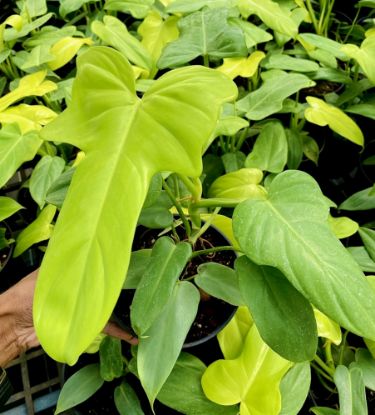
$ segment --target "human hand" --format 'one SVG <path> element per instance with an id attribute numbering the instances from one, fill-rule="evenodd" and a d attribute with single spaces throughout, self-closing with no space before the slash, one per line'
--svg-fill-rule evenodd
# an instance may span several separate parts
<path id="1" fill-rule="evenodd" d="M 32 308 L 34 293 L 38 273 L 37 269 L 21 280 L 7 291 L 0 295 L 0 366 L 3 367 L 10 361 L 22 353 L 40 344 L 36 335 L 33 323 Z M 131 344 L 138 344 L 138 339 L 119 327 L 115 322 L 109 321 L 103 330 L 104 333 L 128 342 Z"/>

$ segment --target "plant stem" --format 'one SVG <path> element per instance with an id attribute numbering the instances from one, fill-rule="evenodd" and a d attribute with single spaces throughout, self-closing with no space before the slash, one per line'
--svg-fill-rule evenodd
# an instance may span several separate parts
<path id="1" fill-rule="evenodd" d="M 249 127 L 246 127 L 242 132 L 239 138 L 235 147 L 235 151 L 240 151 L 241 148 L 243 144 L 247 137 L 247 134 Z"/>
<path id="2" fill-rule="evenodd" d="M 343 364 L 344 355 L 346 343 L 348 333 L 350 332 L 346 330 L 343 335 L 342 340 L 340 347 L 339 356 L 339 365 Z"/>
<path id="3" fill-rule="evenodd" d="M 207 199 L 202 199 L 195 203 L 194 202 L 194 207 L 197 208 L 201 208 L 206 207 L 204 208 L 224 207 L 233 208 L 237 206 L 241 201 L 241 200 L 236 199 L 214 198 L 211 198 Z"/>
<path id="4" fill-rule="evenodd" d="M 189 222 L 185 214 L 184 213 L 180 204 L 175 197 L 172 191 L 163 178 L 163 187 L 164 189 L 176 208 L 182 221 L 186 231 L 188 238 L 191 236 L 191 227 Z"/>
<path id="5" fill-rule="evenodd" d="M 324 347 L 326 358 L 327 365 L 333 369 L 334 370 L 335 370 L 335 366 L 332 354 L 332 350 L 331 345 L 332 347 L 332 342 L 328 340 L 327 340 L 325 345 Z"/>
<path id="6" fill-rule="evenodd" d="M 328 377 L 329 375 L 332 379 L 334 374 L 334 369 L 333 369 L 326 364 L 318 355 L 315 355 L 314 360 L 322 369 L 324 369 L 327 374 Z"/>
<path id="7" fill-rule="evenodd" d="M 208 55 L 204 54 L 206 55 L 203 55 L 203 59 L 204 65 L 205 67 L 209 67 L 209 59 Z"/>
<path id="8" fill-rule="evenodd" d="M 198 191 L 197 186 L 195 186 L 189 178 L 183 175 L 178 174 L 179 179 L 181 180 L 192 195 L 194 200 L 198 201 L 200 198 L 199 189 Z"/>
<path id="9" fill-rule="evenodd" d="M 309 14 L 313 24 L 314 28 L 317 34 L 318 32 L 318 24 L 311 2 L 311 0 L 306 0 L 306 3 Z"/>
<path id="10" fill-rule="evenodd" d="M 189 238 L 190 242 L 194 245 L 200 236 L 210 227 L 213 220 L 216 215 L 220 210 L 222 208 L 218 207 L 216 207 L 214 212 L 210 215 L 209 219 L 205 221 L 204 225 L 193 235 Z M 194 209 L 196 209 L 196 205 L 195 204 Z"/>
<path id="11" fill-rule="evenodd" d="M 225 251 L 232 251 L 243 252 L 237 249 L 232 246 L 219 246 L 221 247 L 216 247 L 203 250 L 196 251 L 191 255 L 190 259 L 192 259 L 198 256 L 203 255 L 204 255 L 216 252 Z"/>

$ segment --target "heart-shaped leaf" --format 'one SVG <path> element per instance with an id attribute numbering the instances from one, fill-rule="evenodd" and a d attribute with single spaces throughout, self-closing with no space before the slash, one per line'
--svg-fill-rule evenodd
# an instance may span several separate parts
<path id="1" fill-rule="evenodd" d="M 309 96 L 306 99 L 310 106 L 310 107 L 305 110 L 305 118 L 310 122 L 322 126 L 328 125 L 331 129 L 349 140 L 359 145 L 364 146 L 364 138 L 362 132 L 355 122 L 340 109 L 318 98 Z"/>
<path id="2" fill-rule="evenodd" d="M 241 355 L 237 358 L 233 360 L 219 360 L 210 365 L 202 377 L 202 385 L 204 392 L 208 398 L 217 403 L 223 405 L 232 405 L 240 402 L 240 414 L 263 413 L 270 415 L 278 415 L 281 408 L 281 396 L 279 388 L 280 381 L 292 364 L 278 355 L 267 346 L 262 340 L 254 324 L 248 334 Z"/>
<path id="3" fill-rule="evenodd" d="M 273 350 L 286 359 L 297 362 L 312 360 L 316 352 L 318 337 L 316 323 L 311 305 L 276 268 L 256 265 L 244 255 L 236 260 L 235 267 L 239 280 L 241 294 L 249 309 L 262 338 Z"/>
<path id="4" fill-rule="evenodd" d="M 66 110 L 42 131 L 46 139 L 70 143 L 82 149 L 87 154 L 77 167 L 42 265 L 36 289 L 34 308 L 34 319 L 39 339 L 45 348 L 56 360 L 74 363 L 105 325 L 113 309 L 123 284 L 129 261 L 135 227 L 152 177 L 158 171 L 175 171 L 188 176 L 199 177 L 202 167 L 201 152 L 215 128 L 222 104 L 235 98 L 238 90 L 231 80 L 215 70 L 194 66 L 169 72 L 153 84 L 141 99 L 137 98 L 131 66 L 119 52 L 106 47 L 92 47 L 78 58 L 78 72 L 74 83 L 72 101 Z M 88 289 L 91 295 L 85 295 Z"/>
<path id="5" fill-rule="evenodd" d="M 264 200 L 248 200 L 237 206 L 233 216 L 234 233 L 242 249 L 253 262 L 278 268 L 301 293 L 315 306 L 342 326 L 355 333 L 375 339 L 375 296 L 357 264 L 330 230 L 327 223 L 329 206 L 318 185 L 312 177 L 303 172 L 290 170 L 280 174 L 273 179 L 268 189 L 268 198 Z"/>
<path id="6" fill-rule="evenodd" d="M 168 44 L 164 49 L 158 63 L 158 68 L 164 68 L 178 66 L 188 62 L 199 56 L 215 58 L 225 58 L 243 56 L 247 56 L 248 52 L 245 42 L 243 32 L 238 27 L 230 26 L 227 21 L 228 17 L 228 10 L 224 8 L 219 9 L 198 11 L 183 18 L 177 23 L 180 30 L 180 35 L 179 39 Z"/>
<path id="7" fill-rule="evenodd" d="M 223 64 L 216 69 L 228 75 L 232 80 L 238 76 L 246 78 L 250 78 L 257 72 L 259 65 L 261 61 L 265 56 L 264 52 L 259 51 L 255 51 L 248 57 L 224 58 Z"/>

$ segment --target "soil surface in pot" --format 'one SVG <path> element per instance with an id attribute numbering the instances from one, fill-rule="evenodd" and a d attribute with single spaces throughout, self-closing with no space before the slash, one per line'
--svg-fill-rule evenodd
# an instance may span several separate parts
<path id="1" fill-rule="evenodd" d="M 184 348 L 190 347 L 214 336 L 226 323 L 233 315 L 236 309 L 234 306 L 211 296 L 201 290 L 201 300 L 198 309 L 197 315 L 194 321 L 185 341 Z M 189 278 L 196 275 L 198 266 L 207 262 L 213 262 L 232 267 L 236 258 L 234 251 L 221 251 L 196 257 L 190 262 L 186 266 L 182 274 L 181 279 Z M 116 305 L 114 312 L 125 327 L 130 327 L 130 306 L 135 290 L 123 290 Z M 194 248 L 195 251 L 211 248 L 215 246 L 228 246 L 229 242 L 215 229 L 210 227 L 197 242 Z M 152 247 L 156 241 L 159 231 L 139 227 L 136 234 L 133 250 L 146 249 Z M 184 238 L 180 236 L 182 241 Z"/>

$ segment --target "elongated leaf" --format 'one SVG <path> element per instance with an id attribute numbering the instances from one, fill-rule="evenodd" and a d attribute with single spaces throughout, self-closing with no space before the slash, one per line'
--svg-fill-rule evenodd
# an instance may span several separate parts
<path id="1" fill-rule="evenodd" d="M 287 139 L 288 151 L 287 165 L 289 169 L 298 169 L 299 166 L 302 160 L 303 154 L 303 141 L 304 137 L 298 130 L 294 129 L 285 129 L 286 139 Z"/>
<path id="2" fill-rule="evenodd" d="M 171 372 L 175 364 L 182 347 L 183 343 L 196 315 L 199 301 L 199 292 L 193 284 L 185 281 L 177 284 L 173 293 L 164 309 L 154 322 L 154 323 L 140 340 L 138 348 L 137 361 L 138 372 L 143 387 L 152 406 L 155 399 Z"/>
<path id="3" fill-rule="evenodd" d="M 136 65 L 151 71 L 152 65 L 152 59 L 148 52 L 141 43 L 141 42 L 129 33 L 125 25 L 118 19 L 112 16 L 104 16 L 103 22 L 95 21 L 92 24 L 92 30 L 97 36 L 107 44 L 114 47 L 122 53 L 128 60 Z"/>
<path id="4" fill-rule="evenodd" d="M 340 413 L 338 410 L 326 407 L 313 407 L 309 410 L 315 415 L 340 415 Z"/>
<path id="5" fill-rule="evenodd" d="M 334 380 L 339 393 L 340 415 L 368 415 L 365 387 L 362 372 L 359 367 L 354 367 L 348 368 L 340 364 L 336 369 L 334 376 Z"/>
<path id="6" fill-rule="evenodd" d="M 298 29 L 297 25 L 291 17 L 289 13 L 282 9 L 278 3 L 270 0 L 262 0 L 262 2 L 255 0 L 239 0 L 239 7 L 243 15 L 247 17 L 252 14 L 256 14 L 266 25 L 276 31 L 291 37 L 295 37 L 297 35 Z"/>
<path id="7" fill-rule="evenodd" d="M 331 55 L 343 61 L 349 60 L 348 56 L 342 49 L 343 45 L 340 43 L 333 40 L 329 38 L 312 33 L 302 33 L 298 35 L 297 39 L 301 41 L 302 45 L 306 48 L 305 46 L 309 46 L 313 48 L 315 47 L 323 50 L 327 52 Z"/>
<path id="8" fill-rule="evenodd" d="M 328 125 L 331 129 L 349 140 L 359 145 L 364 146 L 364 138 L 362 132 L 355 122 L 340 109 L 318 98 L 309 96 L 306 99 L 310 106 L 310 107 L 305 110 L 305 118 L 310 122 L 322 126 Z"/>
<path id="9" fill-rule="evenodd" d="M 237 27 L 229 26 L 227 22 L 228 14 L 227 9 L 219 9 L 198 11 L 179 20 L 178 25 L 180 31 L 180 35 L 179 39 L 168 44 L 164 49 L 158 63 L 158 68 L 166 68 L 181 65 L 194 59 L 199 56 L 205 56 L 215 58 L 225 58 L 243 56 L 247 56 L 248 52 L 245 42 L 243 32 Z"/>
<path id="10" fill-rule="evenodd" d="M 121 348 L 121 340 L 110 336 L 106 336 L 101 342 L 99 351 L 100 353 L 100 374 L 102 378 L 106 381 L 110 381 L 123 375 L 123 360 Z"/>
<path id="11" fill-rule="evenodd" d="M 133 17 L 141 19 L 145 17 L 149 11 L 155 0 L 106 0 L 104 7 L 105 10 L 119 11 L 125 13 L 130 13 Z"/>
<path id="12" fill-rule="evenodd" d="M 223 405 L 232 405 L 240 402 L 240 414 L 263 413 L 270 415 L 278 415 L 281 408 L 281 395 L 279 389 L 279 385 L 282 378 L 287 371 L 291 367 L 291 363 L 279 356 L 268 347 L 262 340 L 254 324 L 247 335 L 242 353 L 237 359 L 231 360 L 219 360 L 210 365 L 202 377 L 202 386 L 205 393 L 208 398 L 217 403 Z"/>
<path id="13" fill-rule="evenodd" d="M 78 371 L 67 380 L 64 385 L 59 396 L 55 413 L 56 415 L 65 411 L 83 402 L 90 397 L 103 385 L 104 381 L 100 375 L 98 364 L 91 364 L 86 366 Z"/>
<path id="14" fill-rule="evenodd" d="M 233 269 L 218 263 L 211 262 L 209 263 L 201 264 L 198 268 L 198 274 L 194 280 L 197 285 L 208 294 L 225 301 L 233 305 L 243 305 L 243 300 L 239 289 L 238 278 Z"/>
<path id="15" fill-rule="evenodd" d="M 318 338 L 317 333 L 317 328 L 312 308 L 308 301 L 303 297 L 277 269 L 271 267 L 259 266 L 250 261 L 245 255 L 236 260 L 235 267 L 239 280 L 239 284 L 242 296 L 252 315 L 262 338 L 274 351 L 286 359 L 297 362 L 312 360 L 316 352 Z"/>
<path id="16" fill-rule="evenodd" d="M 373 261 L 368 252 L 364 246 L 359 246 L 357 247 L 348 247 L 347 249 L 357 263 L 359 265 L 363 272 L 375 272 L 375 261 Z"/>
<path id="17" fill-rule="evenodd" d="M 124 381 L 118 386 L 117 386 L 114 392 L 114 399 L 116 407 L 120 415 L 144 415 L 141 405 L 136 393 L 130 385 Z"/>
<path id="18" fill-rule="evenodd" d="M 348 198 L 342 203 L 337 207 L 341 210 L 347 210 L 351 211 L 375 209 L 375 195 L 371 193 L 373 187 L 370 187 L 355 193 Z"/>
<path id="19" fill-rule="evenodd" d="M 20 233 L 17 237 L 16 244 L 13 255 L 15 258 L 21 254 L 34 244 L 40 242 L 44 241 L 50 238 L 52 234 L 53 230 L 53 226 L 51 223 L 53 219 L 56 212 L 56 207 L 51 205 L 47 205 L 40 213 L 36 219 L 24 229 Z"/>
<path id="20" fill-rule="evenodd" d="M 300 89 L 310 87 L 315 85 L 315 83 L 305 76 L 301 74 L 288 74 L 284 73 L 267 80 L 255 91 L 250 93 L 237 102 L 237 109 L 245 113 L 247 118 L 251 120 L 260 120 L 282 109 L 283 100 L 288 97 L 299 91 Z"/>
<path id="21" fill-rule="evenodd" d="M 375 120 L 375 107 L 374 103 L 365 103 L 361 104 L 353 105 L 345 109 L 346 112 L 352 113 L 364 116 L 369 118 L 373 120 Z"/>
<path id="22" fill-rule="evenodd" d="M 268 265 L 278 268 L 301 293 L 316 307 L 342 326 L 355 333 L 375 339 L 375 297 L 369 289 L 369 285 L 358 266 L 328 227 L 327 220 L 329 206 L 318 185 L 312 177 L 301 171 L 286 171 L 275 177 L 269 186 L 267 200 L 248 200 L 240 204 L 234 212 L 233 221 L 234 232 L 242 249 L 251 260 L 258 264 Z M 279 245 L 274 243 L 280 241 Z"/>
<path id="23" fill-rule="evenodd" d="M 299 58 L 294 58 L 290 56 L 281 54 L 271 54 L 261 65 L 267 69 L 275 69 L 288 70 L 296 72 L 311 72 L 319 70 L 319 65 L 311 60 Z"/>
<path id="24" fill-rule="evenodd" d="M 38 163 L 32 173 L 30 180 L 30 193 L 33 198 L 38 204 L 41 209 L 45 206 L 45 199 L 48 191 L 51 185 L 61 174 L 65 166 L 65 161 L 60 157 L 44 156 Z"/>
<path id="25" fill-rule="evenodd" d="M 20 104 L 20 105 L 8 108 L 0 113 L 0 122 L 4 125 L 13 123 L 17 123 L 23 135 L 31 131 L 36 130 L 40 130 L 42 127 L 44 125 L 56 118 L 57 114 L 49 108 L 42 105 L 36 105 Z"/>
<path id="26" fill-rule="evenodd" d="M 4 41 L 9 42 L 13 40 L 21 38 L 27 35 L 34 30 L 45 24 L 48 20 L 52 18 L 53 13 L 48 13 L 26 24 L 22 25 L 22 17 L 20 22 L 19 18 L 12 19 L 15 16 L 10 16 L 11 21 L 13 28 L 5 29 L 4 34 Z M 6 23 L 10 24 L 10 22 Z"/>
<path id="27" fill-rule="evenodd" d="M 18 203 L 18 202 L 11 198 L 10 197 L 0 196 L 0 222 L 7 218 L 11 216 L 18 211 L 24 207 Z"/>
<path id="28" fill-rule="evenodd" d="M 365 349 L 360 348 L 356 350 L 355 358 L 356 363 L 352 365 L 361 369 L 365 386 L 372 390 L 375 390 L 375 360 L 369 351 Z"/>
<path id="29" fill-rule="evenodd" d="M 91 38 L 82 38 L 66 37 L 61 39 L 53 45 L 49 52 L 53 55 L 53 59 L 48 62 L 48 67 L 53 70 L 56 70 L 68 63 L 76 54 L 80 48 L 84 45 L 90 45 L 93 43 Z"/>
<path id="30" fill-rule="evenodd" d="M 42 131 L 45 138 L 73 144 L 83 149 L 87 156 L 79 163 L 42 265 L 35 294 L 34 317 L 39 339 L 46 350 L 58 360 L 73 363 L 103 328 L 113 309 L 123 284 L 128 266 L 135 227 L 152 177 L 159 171 L 177 171 L 182 174 L 197 177 L 202 173 L 201 152 L 213 131 L 223 102 L 235 99 L 237 89 L 229 79 L 216 71 L 199 67 L 191 67 L 169 72 L 152 85 L 141 100 L 136 96 L 131 66 L 119 52 L 105 47 L 92 47 L 78 58 L 78 72 L 73 89 L 73 96 L 69 108 Z M 90 286 L 90 296 L 82 295 L 86 290 Z M 75 261 L 65 260 L 74 257 Z M 139 145 L 141 136 L 143 145 Z"/>
<path id="31" fill-rule="evenodd" d="M 226 359 L 230 360 L 238 358 L 243 350 L 246 338 L 249 331 L 253 324 L 253 321 L 247 306 L 239 306 L 234 316 L 221 332 L 219 332 L 217 336 L 221 351 Z"/>
<path id="32" fill-rule="evenodd" d="M 259 185 L 263 178 L 263 174 L 261 170 L 257 168 L 244 168 L 239 170 L 228 173 L 216 179 L 211 186 L 208 193 L 209 197 L 235 199 L 239 202 L 247 199 L 248 198 L 263 198 L 266 196 L 266 192 L 263 186 Z"/>
<path id="33" fill-rule="evenodd" d="M 33 159 L 42 142 L 38 133 L 32 132 L 22 135 L 18 126 L 14 125 L 10 125 L 2 128 L 0 131 L 0 187 L 4 186 L 22 164 L 27 161 Z"/>
<path id="34" fill-rule="evenodd" d="M 370 229 L 365 227 L 360 227 L 359 230 L 359 234 L 369 255 L 374 262 L 375 260 L 375 230 Z"/>
<path id="35" fill-rule="evenodd" d="M 282 407 L 279 415 L 298 415 L 307 397 L 310 388 L 311 380 L 310 362 L 296 363 L 287 373 L 283 378 L 280 384 L 280 388 L 282 403 Z"/>
<path id="36" fill-rule="evenodd" d="M 178 243 L 176 246 L 169 237 L 163 237 L 158 239 L 152 250 L 151 256 L 142 278 L 138 286 L 132 303 L 131 312 L 131 318 L 132 326 L 136 331 L 138 335 L 144 334 L 146 330 L 150 328 L 167 303 L 172 293 L 176 283 L 179 277 L 191 255 L 192 251 L 191 245 L 185 242 Z"/>
<path id="37" fill-rule="evenodd" d="M 260 63 L 263 58 L 264 60 L 265 54 L 260 51 L 254 51 L 248 58 L 243 57 L 233 58 L 224 58 L 223 64 L 216 69 L 228 75 L 232 80 L 238 76 L 249 78 L 253 76 L 257 71 Z"/>
<path id="38" fill-rule="evenodd" d="M 279 121 L 269 121 L 263 128 L 256 141 L 252 150 L 247 157 L 245 164 L 247 168 L 256 168 L 274 173 L 278 173 L 282 171 L 287 163 L 288 153 L 288 145 L 285 131 L 282 125 Z"/>
<path id="39" fill-rule="evenodd" d="M 236 415 L 239 409 L 235 406 L 224 406 L 216 404 L 207 399 L 202 390 L 201 381 L 202 376 L 206 368 L 205 364 L 196 357 L 190 354 L 182 352 L 179 357 L 172 371 L 158 395 L 157 399 L 169 407 L 174 409 L 179 412 L 188 415 Z"/>
<path id="40" fill-rule="evenodd" d="M 365 74 L 374 86 L 375 82 L 375 33 L 369 30 L 366 34 L 366 39 L 362 43 L 360 47 L 352 44 L 347 44 L 340 49 L 346 54 L 357 61 L 360 66 Z"/>

